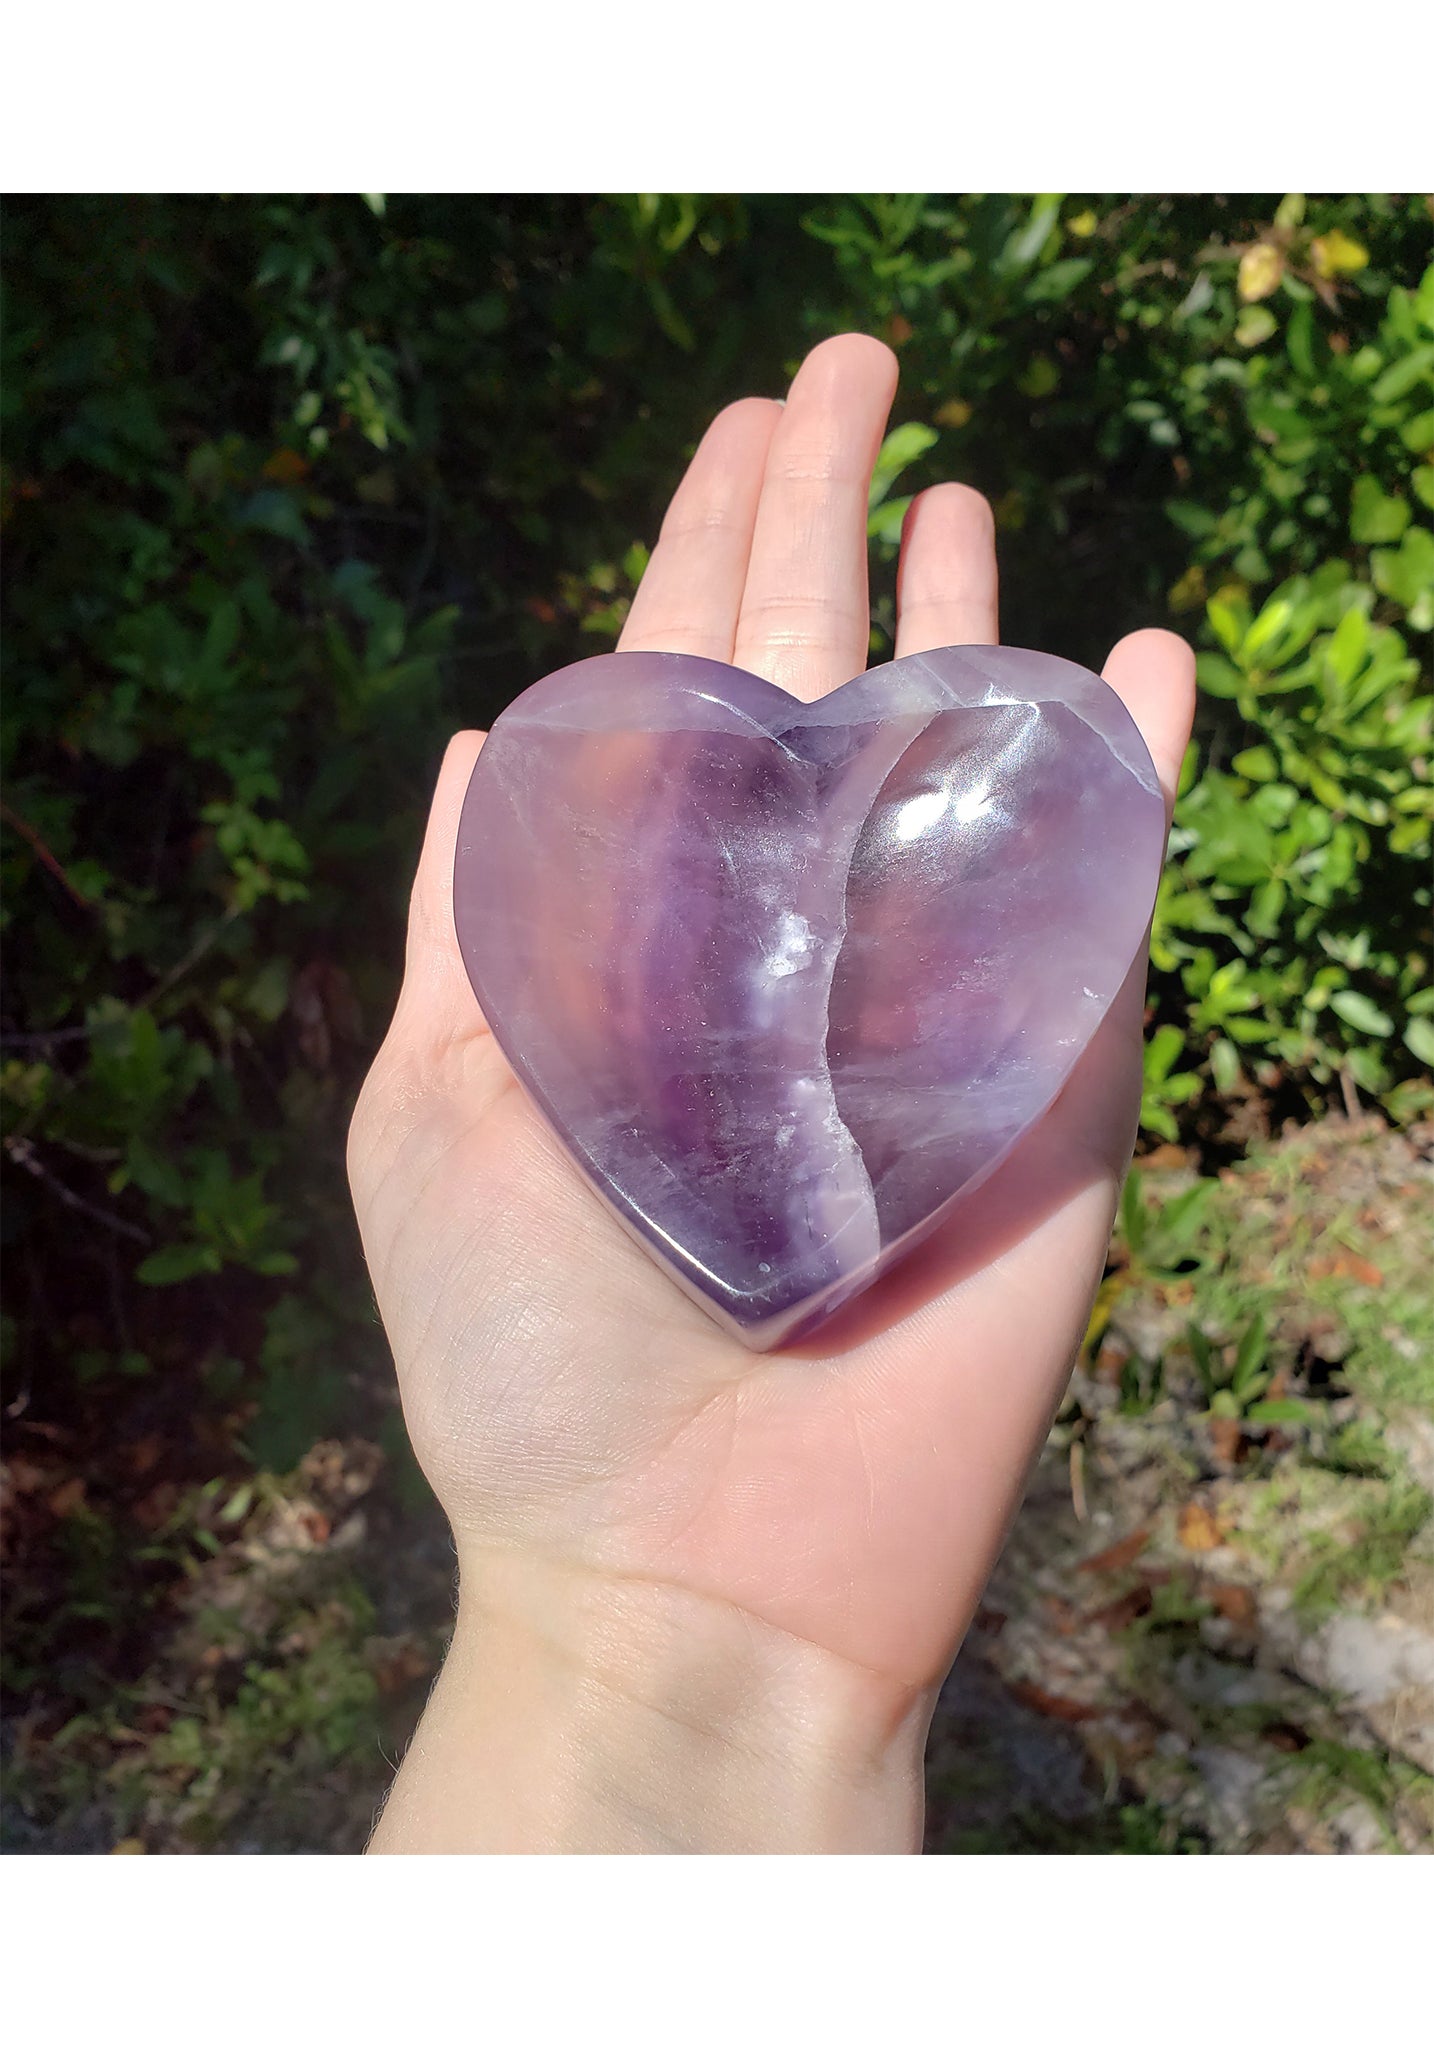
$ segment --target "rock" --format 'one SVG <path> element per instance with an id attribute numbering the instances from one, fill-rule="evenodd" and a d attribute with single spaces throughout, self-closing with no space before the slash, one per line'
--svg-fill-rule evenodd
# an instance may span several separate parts
<path id="1" fill-rule="evenodd" d="M 1297 1655 L 1300 1672 L 1313 1683 L 1340 1693 L 1365 1710 L 1410 1687 L 1434 1689 L 1434 1637 L 1391 1614 L 1372 1616 L 1347 1613 L 1333 1616 L 1315 1636 L 1306 1639 Z"/>

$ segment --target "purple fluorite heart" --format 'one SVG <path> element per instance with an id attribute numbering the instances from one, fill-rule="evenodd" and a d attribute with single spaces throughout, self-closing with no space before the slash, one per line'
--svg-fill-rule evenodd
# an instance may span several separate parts
<path id="1" fill-rule="evenodd" d="M 1064 660 L 1012 648 L 964 647 L 913 656 L 870 671 L 810 705 L 744 671 L 696 657 L 637 652 L 586 659 L 533 685 L 496 721 L 472 775 L 462 815 L 455 869 L 455 920 L 464 962 L 490 1027 L 519 1079 L 616 1213 L 687 1291 L 749 1346 L 766 1349 L 794 1337 L 862 1289 L 984 1179 L 1052 1103 L 1140 950 L 1161 865 L 1165 814 L 1155 772 L 1133 720 L 1103 680 Z"/>

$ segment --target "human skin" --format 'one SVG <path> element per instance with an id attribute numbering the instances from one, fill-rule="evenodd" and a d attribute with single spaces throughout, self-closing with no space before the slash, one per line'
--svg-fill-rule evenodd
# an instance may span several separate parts
<path id="1" fill-rule="evenodd" d="M 1139 1103 L 1144 962 L 1139 963 L 1061 1096 L 987 1184 L 981 1199 L 804 1346 L 756 1356 L 712 1324 L 624 1232 L 516 1085 L 475 1004 L 452 930 L 452 867 L 459 811 L 482 734 L 459 732 L 445 754 L 414 886 L 402 993 L 353 1117 L 348 1161 L 357 1214 L 415 1449 L 453 1528 L 460 1586 L 454 1643 L 370 1843 L 373 1852 L 917 1852 L 922 1839 L 922 1759 L 929 1718 L 1061 1396 L 1100 1275 Z M 896 358 L 873 338 L 846 334 L 809 353 L 785 401 L 740 400 L 714 421 L 677 490 L 618 646 L 706 655 L 753 671 L 806 700 L 839 686 L 867 665 L 867 487 L 897 383 Z M 997 574 L 990 508 L 968 487 L 943 483 L 915 499 L 901 540 L 896 655 L 997 638 Z M 1142 729 L 1169 803 L 1190 729 L 1194 659 L 1177 636 L 1142 630 L 1116 644 L 1103 671 Z"/>

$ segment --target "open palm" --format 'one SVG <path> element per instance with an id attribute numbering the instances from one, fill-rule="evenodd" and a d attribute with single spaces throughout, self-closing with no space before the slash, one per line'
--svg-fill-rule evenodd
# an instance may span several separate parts
<path id="1" fill-rule="evenodd" d="M 1138 1100 L 1144 966 L 1138 967 L 1058 1102 L 988 1183 L 982 1200 L 804 1347 L 756 1357 L 717 1329 L 633 1244 L 517 1087 L 473 1000 L 452 927 L 452 866 L 459 810 L 482 735 L 455 737 L 443 764 L 415 886 L 403 995 L 354 1117 L 349 1160 L 358 1215 L 417 1453 L 451 1520 L 465 1577 L 533 1558 L 555 1574 L 668 1588 L 908 1689 L 933 1689 L 954 1656 L 1065 1381 L 1100 1273 Z M 745 399 L 713 423 L 676 494 L 620 644 L 732 661 L 809 700 L 864 668 L 869 638 L 866 530 L 868 484 L 897 380 L 894 357 L 876 340 L 846 335 L 819 345 L 804 362 L 785 404 Z M 950 484 L 922 493 L 909 514 L 899 563 L 897 655 L 997 638 L 996 571 L 991 513 L 976 492 Z M 1140 726 L 1168 795 L 1189 733 L 1194 664 L 1180 639 L 1148 630 L 1119 642 L 1104 671 Z"/>

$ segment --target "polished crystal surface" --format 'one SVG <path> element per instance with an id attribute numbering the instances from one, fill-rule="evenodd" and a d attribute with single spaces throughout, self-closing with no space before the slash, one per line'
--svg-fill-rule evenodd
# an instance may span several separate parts
<path id="1" fill-rule="evenodd" d="M 461 951 L 484 1015 L 521 1083 L 622 1221 L 709 1312 L 756 1349 L 791 1341 L 858 1292 L 976 1189 L 1058 1094 L 1142 946 L 1162 859 L 1164 810 L 1154 770 L 1132 719 L 1104 681 L 1063 659 L 1010 647 L 943 648 L 876 668 L 810 705 L 723 663 L 659 653 L 608 654 L 567 667 L 529 688 L 493 725 L 463 805 L 455 872 L 455 919 Z"/>

